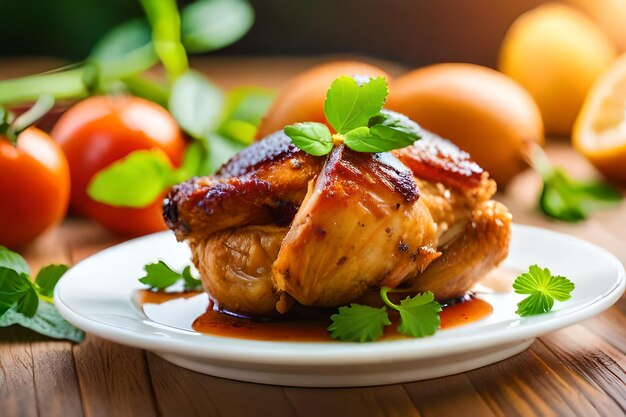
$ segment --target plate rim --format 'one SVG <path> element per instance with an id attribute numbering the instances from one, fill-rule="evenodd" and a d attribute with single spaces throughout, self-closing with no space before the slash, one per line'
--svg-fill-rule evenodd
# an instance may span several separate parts
<path id="1" fill-rule="evenodd" d="M 152 351 L 231 362 L 270 365 L 316 365 L 321 361 L 325 365 L 357 365 L 371 363 L 387 363 L 422 358 L 447 356 L 537 337 L 558 329 L 566 327 L 605 311 L 617 301 L 626 288 L 626 275 L 623 264 L 606 249 L 577 237 L 536 226 L 513 224 L 513 231 L 517 229 L 550 234 L 555 238 L 566 239 L 600 252 L 616 265 L 618 274 L 615 283 L 605 294 L 579 306 L 558 319 L 532 323 L 533 316 L 522 320 L 532 321 L 526 325 L 503 329 L 485 334 L 463 335 L 463 343 L 450 343 L 450 339 L 418 339 L 383 341 L 365 344 L 345 342 L 299 342 L 259 341 L 189 333 L 200 340 L 204 339 L 208 343 L 202 344 L 195 341 L 167 338 L 147 333 L 142 333 L 108 324 L 82 315 L 65 303 L 61 294 L 65 285 L 73 276 L 72 271 L 95 256 L 99 256 L 127 245 L 135 245 L 145 240 L 161 238 L 172 233 L 165 231 L 129 240 L 96 253 L 74 265 L 58 283 L 54 292 L 54 302 L 61 315 L 69 322 L 89 333 L 118 343 Z M 303 348 L 286 350 L 285 346 L 295 346 Z"/>

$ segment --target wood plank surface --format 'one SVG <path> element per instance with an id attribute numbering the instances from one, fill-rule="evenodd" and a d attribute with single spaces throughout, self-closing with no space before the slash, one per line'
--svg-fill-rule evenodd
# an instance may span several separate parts
<path id="1" fill-rule="evenodd" d="M 0 329 L 0 416 L 234 416 L 451 416 L 559 415 L 568 416 L 626 416 L 626 300 L 623 296 L 615 306 L 599 316 L 540 338 L 526 351 L 508 360 L 462 374 L 432 380 L 378 387 L 341 389 L 317 389 L 269 386 L 228 380 L 200 374 L 175 366 L 155 355 L 90 336 L 79 345 L 49 339 L 17 327 Z M 497 196 L 512 210 L 516 222 L 541 226 L 583 238 L 604 247 L 626 263 L 626 205 L 595 214 L 586 223 L 566 224 L 547 219 L 537 212 L 536 203 L 541 184 L 537 175 L 529 171 L 520 175 Z M 40 238 L 24 252 L 33 270 L 49 263 L 76 263 L 87 256 L 124 240 L 87 220 L 70 218 Z M 282 86 L 287 78 L 312 64 L 325 59 L 279 59 L 229 58 L 197 61 L 193 65 L 210 74 L 221 85 L 228 88 L 238 84 L 261 84 L 272 88 Z M 564 141 L 550 140 L 547 150 L 552 160 L 566 167 L 575 177 L 588 178 L 597 175 L 593 168 Z M 403 69 L 391 66 L 389 70 L 398 74 Z"/>

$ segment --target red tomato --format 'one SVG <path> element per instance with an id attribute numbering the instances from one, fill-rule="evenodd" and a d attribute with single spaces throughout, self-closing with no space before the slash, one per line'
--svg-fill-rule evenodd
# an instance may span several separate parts
<path id="1" fill-rule="evenodd" d="M 6 138 L 0 138 L 0 245 L 14 248 L 28 243 L 48 228 L 58 223 L 64 216 L 67 208 L 70 192 L 70 179 L 67 161 L 60 147 L 45 132 L 31 126 L 18 136 L 17 145 L 13 146 Z"/>
<path id="2" fill-rule="evenodd" d="M 51 132 L 52 137 L 59 143 L 67 158 L 70 167 L 72 192 L 70 204 L 73 211 L 93 219 L 109 229 L 128 236 L 136 236 L 165 229 L 161 211 L 162 202 L 160 198 L 148 207 L 138 208 L 114 207 L 96 202 L 87 195 L 86 188 L 95 174 L 133 151 L 157 148 L 162 149 L 176 167 L 180 163 L 185 145 L 184 136 L 172 116 L 162 107 L 152 102 L 140 98 L 128 96 L 120 97 L 99 96 L 87 98 L 69 109 L 59 120 Z"/>

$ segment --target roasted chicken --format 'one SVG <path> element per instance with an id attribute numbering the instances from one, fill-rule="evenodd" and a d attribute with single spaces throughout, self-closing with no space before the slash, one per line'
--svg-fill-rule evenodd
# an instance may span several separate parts
<path id="1" fill-rule="evenodd" d="M 482 276 L 505 258 L 508 248 L 511 216 L 504 206 L 490 199 L 495 192 L 495 183 L 468 155 L 449 142 L 421 129 L 422 138 L 411 146 L 388 153 L 357 153 L 340 144 L 326 157 L 315 157 L 300 151 L 283 132 L 274 133 L 237 154 L 213 176 L 192 179 L 173 188 L 164 203 L 164 218 L 179 240 L 187 240 L 192 250 L 194 263 L 201 275 L 204 287 L 220 308 L 246 315 L 269 315 L 286 312 L 296 302 L 306 306 L 336 307 L 361 299 L 370 291 L 383 286 L 408 288 L 417 292 L 432 290 L 439 300 L 463 296 Z"/>

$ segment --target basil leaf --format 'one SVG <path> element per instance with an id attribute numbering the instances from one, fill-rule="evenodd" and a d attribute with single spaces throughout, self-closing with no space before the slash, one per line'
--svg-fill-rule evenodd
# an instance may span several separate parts
<path id="1" fill-rule="evenodd" d="M 344 134 L 359 127 L 366 126 L 370 118 L 380 113 L 388 94 L 388 87 L 384 78 L 380 77 L 369 79 L 360 85 L 354 78 L 347 76 L 342 76 L 333 81 L 327 93 L 324 108 L 324 112 L 328 121 L 335 130 L 340 134 Z"/>
<path id="2" fill-rule="evenodd" d="M 185 151 L 181 167 L 176 172 L 177 182 L 181 182 L 191 177 L 205 175 L 206 171 L 204 168 L 208 162 L 208 151 L 205 145 L 202 141 L 197 141 L 188 145 Z"/>
<path id="3" fill-rule="evenodd" d="M 116 79 L 139 73 L 153 66 L 158 61 L 151 39 L 150 27 L 144 19 L 136 19 L 122 24 L 112 29 L 101 38 L 93 49 L 88 59 L 98 67 L 100 79 Z"/>
<path id="4" fill-rule="evenodd" d="M 252 143 L 257 132 L 257 128 L 272 102 L 275 96 L 274 92 L 269 90 L 255 87 L 241 87 L 227 92 L 226 103 L 223 113 L 223 119 L 221 124 L 217 131 L 220 135 L 246 144 Z"/>
<path id="5" fill-rule="evenodd" d="M 0 267 L 7 268 L 13 270 L 18 273 L 30 274 L 30 270 L 28 264 L 22 256 L 15 252 L 10 250 L 4 246 L 0 246 Z"/>
<path id="6" fill-rule="evenodd" d="M 87 189 L 88 195 L 96 201 L 113 206 L 140 208 L 150 205 L 159 197 L 164 190 L 176 182 L 175 172 L 166 154 L 159 149 L 134 151 L 124 158 L 112 164 L 94 176 Z"/>
<path id="7" fill-rule="evenodd" d="M 56 265 L 52 264 L 44 267 L 39 271 L 34 282 L 38 285 L 40 294 L 48 297 L 52 297 L 54 288 L 61 277 L 69 268 L 65 265 L 60 264 Z"/>
<path id="8" fill-rule="evenodd" d="M 84 337 L 84 332 L 74 327 L 61 316 L 53 305 L 45 301 L 40 301 L 35 313 L 31 318 L 19 312 L 16 308 L 12 308 L 0 315 L 0 327 L 6 327 L 17 324 L 30 329 L 41 334 L 58 339 L 66 339 L 78 343 L 82 341 Z"/>
<path id="9" fill-rule="evenodd" d="M 177 79 L 173 85 L 168 107 L 173 116 L 181 127 L 185 131 L 197 139 L 207 135 L 214 130 L 220 119 L 224 98 L 220 89 L 199 73 L 193 71 L 189 71 Z"/>
<path id="10" fill-rule="evenodd" d="M 306 122 L 302 123 L 298 123 L 286 126 L 284 129 L 284 133 L 290 137 L 295 146 L 312 155 L 319 156 L 328 154 L 333 148 L 333 142 L 331 134 L 327 126 L 321 123 L 311 122 Z"/>
<path id="11" fill-rule="evenodd" d="M 0 267 L 0 316 L 14 306 L 22 313 L 31 316 L 36 310 L 38 301 L 37 294 L 31 281 L 25 273 L 19 273 L 15 270 L 4 267 Z"/>
<path id="12" fill-rule="evenodd" d="M 182 22 L 182 41 L 187 51 L 195 53 L 208 52 L 225 47 L 235 42 L 245 35 L 252 26 L 254 19 L 254 13 L 252 8 L 247 2 L 238 0 L 205 0 L 193 3 L 183 9 L 181 14 Z"/>

